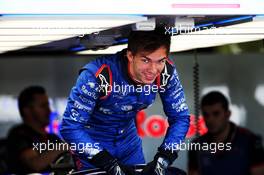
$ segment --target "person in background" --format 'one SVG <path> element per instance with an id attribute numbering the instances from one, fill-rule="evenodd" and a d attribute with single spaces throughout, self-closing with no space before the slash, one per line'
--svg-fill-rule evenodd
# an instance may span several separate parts
<path id="1" fill-rule="evenodd" d="M 228 120 L 230 119 L 231 112 L 229 108 L 229 103 L 226 97 L 221 93 L 217 91 L 213 91 L 204 96 L 201 101 L 201 109 L 208 131 L 205 135 L 195 139 L 193 143 L 198 143 L 202 145 L 206 142 L 208 145 L 216 143 L 218 148 L 215 153 L 210 150 L 189 150 L 189 161 L 188 170 L 190 175 L 264 175 L 264 153 L 261 138 L 247 129 L 238 126 Z"/>
<path id="2" fill-rule="evenodd" d="M 9 131 L 8 138 L 8 142 L 9 168 L 11 173 L 23 174 L 28 173 L 49 171 L 49 165 L 59 157 L 64 151 L 62 150 L 47 150 L 47 143 L 56 143 L 60 141 L 60 140 L 56 135 L 47 133 L 45 129 L 46 126 L 49 125 L 50 120 L 49 117 L 51 112 L 49 104 L 48 96 L 44 88 L 39 86 L 31 86 L 24 89 L 20 94 L 18 98 L 18 103 L 19 111 L 23 121 L 23 123 L 18 125 L 14 127 Z M 44 144 L 42 143 L 46 143 L 46 150 L 40 150 L 40 144 L 43 144 L 41 149 L 44 148 Z"/>

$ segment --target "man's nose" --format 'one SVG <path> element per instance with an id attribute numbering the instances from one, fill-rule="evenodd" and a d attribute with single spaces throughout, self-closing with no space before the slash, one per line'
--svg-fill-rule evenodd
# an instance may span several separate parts
<path id="1" fill-rule="evenodd" d="M 207 115 L 205 119 L 207 123 L 212 123 L 213 121 L 213 116 L 211 115 Z"/>
<path id="2" fill-rule="evenodd" d="M 155 63 L 151 63 L 150 71 L 154 74 L 157 74 L 158 70 L 158 65 Z"/>

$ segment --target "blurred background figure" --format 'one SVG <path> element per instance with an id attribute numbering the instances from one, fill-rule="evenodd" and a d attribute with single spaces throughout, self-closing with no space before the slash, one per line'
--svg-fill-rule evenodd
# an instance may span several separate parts
<path id="1" fill-rule="evenodd" d="M 55 150 L 57 149 L 48 150 L 48 143 L 59 143 L 60 139 L 56 135 L 47 133 L 45 129 L 49 122 L 49 118 L 51 111 L 49 106 L 49 102 L 48 97 L 44 88 L 39 86 L 31 86 L 24 89 L 20 94 L 18 98 L 18 103 L 19 111 L 23 121 L 23 123 L 16 126 L 12 128 L 9 132 L 7 141 L 7 145 L 10 168 L 10 172 L 15 173 L 22 173 L 40 172 L 49 171 L 51 162 L 52 163 L 65 151 L 61 150 Z M 47 143 L 41 146 L 41 149 L 45 149 L 40 151 L 40 143 Z"/>
<path id="2" fill-rule="evenodd" d="M 235 124 L 229 121 L 231 113 L 229 109 L 229 103 L 226 97 L 221 93 L 217 91 L 212 91 L 203 97 L 201 101 L 201 108 L 208 131 L 205 135 L 195 139 L 193 143 L 198 143 L 202 145 L 206 143 L 209 145 L 216 142 L 218 146 L 215 153 L 212 153 L 212 150 L 189 150 L 189 162 L 188 167 L 190 175 L 263 175 L 264 173 L 264 152 L 261 138 L 247 129 L 236 126 Z M 220 149 L 220 145 L 222 145 Z"/>
<path id="3" fill-rule="evenodd" d="M 7 140 L 5 139 L 1 139 L 0 142 L 0 174 L 3 174 L 7 172 L 8 170 L 7 159 L 8 161 L 7 148 L 7 142 L 6 144 Z"/>

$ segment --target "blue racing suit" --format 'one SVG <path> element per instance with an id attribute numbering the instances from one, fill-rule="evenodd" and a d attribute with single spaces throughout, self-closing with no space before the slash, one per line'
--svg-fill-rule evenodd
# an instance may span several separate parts
<path id="1" fill-rule="evenodd" d="M 164 111 L 168 118 L 169 126 L 164 140 L 161 146 L 162 148 L 171 143 L 179 143 L 184 140 L 189 127 L 189 112 L 184 95 L 183 89 L 178 77 L 175 67 L 168 59 L 163 70 L 154 83 L 150 85 L 139 85 L 134 82 L 129 75 L 128 66 L 128 61 L 126 55 L 126 49 L 113 55 L 100 57 L 90 62 L 81 69 L 76 84 L 71 90 L 68 100 L 66 110 L 65 110 L 60 131 L 63 138 L 71 146 L 75 145 L 77 155 L 79 159 L 79 169 L 85 169 L 94 167 L 88 163 L 88 159 L 102 150 L 105 149 L 121 162 L 126 165 L 141 164 L 145 162 L 142 150 L 142 144 L 141 140 L 137 134 L 137 130 L 135 124 L 135 120 L 137 112 L 146 108 L 153 103 L 157 92 L 159 93 L 163 104 Z"/>

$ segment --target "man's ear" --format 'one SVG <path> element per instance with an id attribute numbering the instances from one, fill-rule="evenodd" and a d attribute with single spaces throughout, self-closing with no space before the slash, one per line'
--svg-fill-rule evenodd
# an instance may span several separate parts
<path id="1" fill-rule="evenodd" d="M 130 63 L 131 62 L 133 61 L 133 57 L 134 57 L 131 51 L 127 50 L 127 57 Z"/>
<path id="2" fill-rule="evenodd" d="M 227 114 L 228 119 L 230 119 L 231 115 L 231 111 L 229 110 L 228 109 Z"/>

